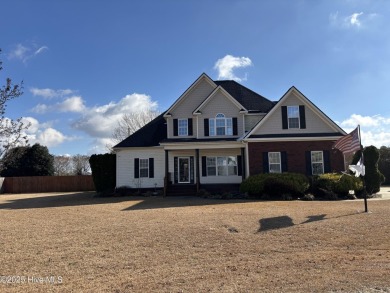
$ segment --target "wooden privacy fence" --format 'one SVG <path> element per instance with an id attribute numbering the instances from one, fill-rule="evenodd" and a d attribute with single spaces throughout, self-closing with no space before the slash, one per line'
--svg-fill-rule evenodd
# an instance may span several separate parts
<path id="1" fill-rule="evenodd" d="M 45 176 L 23 177 L 5 177 L 0 179 L 4 179 L 2 186 L 2 193 L 30 193 L 53 192 L 62 192 L 85 191 L 91 191 L 95 190 L 93 181 L 92 176 L 88 175 L 83 175 L 79 176 Z"/>

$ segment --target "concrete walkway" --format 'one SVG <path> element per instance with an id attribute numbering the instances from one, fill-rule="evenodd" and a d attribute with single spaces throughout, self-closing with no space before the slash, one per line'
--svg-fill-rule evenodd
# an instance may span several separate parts
<path id="1" fill-rule="evenodd" d="M 381 186 L 380 190 L 376 195 L 377 198 L 386 199 L 390 199 L 390 186 Z"/>

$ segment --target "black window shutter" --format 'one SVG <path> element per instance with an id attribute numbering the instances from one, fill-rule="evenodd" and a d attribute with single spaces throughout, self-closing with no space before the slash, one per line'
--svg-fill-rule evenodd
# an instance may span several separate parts
<path id="1" fill-rule="evenodd" d="M 191 136 L 193 135 L 193 120 L 194 119 L 190 118 L 188 120 L 188 135 Z"/>
<path id="2" fill-rule="evenodd" d="M 288 129 L 288 123 L 287 110 L 287 106 L 281 106 L 282 118 L 282 128 L 284 129 Z"/>
<path id="3" fill-rule="evenodd" d="M 178 119 L 173 119 L 173 125 L 174 129 L 173 130 L 173 134 L 174 136 L 178 136 Z"/>
<path id="4" fill-rule="evenodd" d="M 237 117 L 233 117 L 235 118 L 232 118 L 233 130 L 233 135 L 238 135 L 238 124 Z"/>
<path id="5" fill-rule="evenodd" d="M 139 178 L 139 158 L 135 158 L 134 161 L 134 178 Z"/>
<path id="6" fill-rule="evenodd" d="M 331 171 L 331 165 L 330 156 L 330 152 L 329 150 L 325 150 L 323 151 L 324 167 L 324 173 L 330 173 Z"/>
<path id="7" fill-rule="evenodd" d="M 177 184 L 178 182 L 178 158 L 176 157 L 174 157 L 174 183 Z"/>
<path id="8" fill-rule="evenodd" d="M 149 158 L 149 178 L 154 178 L 154 158 Z"/>
<path id="9" fill-rule="evenodd" d="M 202 156 L 202 176 L 205 177 L 207 176 L 207 161 L 206 156 Z"/>
<path id="10" fill-rule="evenodd" d="M 281 160 L 282 166 L 281 164 L 282 172 L 288 172 L 287 156 L 287 152 L 286 151 L 282 151 L 284 152 L 281 152 Z"/>
<path id="11" fill-rule="evenodd" d="M 242 157 L 243 156 L 239 155 L 237 157 L 237 174 L 238 176 L 242 176 L 242 168 L 243 166 L 242 161 Z"/>
<path id="12" fill-rule="evenodd" d="M 263 152 L 263 173 L 269 173 L 269 167 L 268 152 Z"/>
<path id="13" fill-rule="evenodd" d="M 209 136 L 209 120 L 210 119 L 206 118 L 204 120 L 204 136 Z"/>
<path id="14" fill-rule="evenodd" d="M 310 151 L 306 151 L 305 153 L 306 167 L 306 174 L 309 176 L 313 175 L 312 174 L 312 168 L 311 157 L 311 153 Z"/>
<path id="15" fill-rule="evenodd" d="M 300 128 L 302 129 L 306 129 L 306 125 L 305 112 L 305 106 L 301 105 L 299 107 L 300 123 Z"/>

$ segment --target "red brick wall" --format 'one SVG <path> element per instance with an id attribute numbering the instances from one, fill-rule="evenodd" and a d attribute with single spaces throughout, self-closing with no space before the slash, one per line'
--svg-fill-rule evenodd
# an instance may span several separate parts
<path id="1" fill-rule="evenodd" d="M 280 152 L 285 151 L 287 152 L 288 172 L 293 172 L 306 174 L 306 170 L 305 151 L 322 151 L 326 150 L 330 151 L 331 167 L 332 171 L 344 171 L 344 161 L 342 153 L 337 150 L 332 149 L 333 141 L 311 141 L 307 142 L 305 141 L 289 142 L 252 142 L 248 143 L 249 159 L 249 171 L 251 175 L 263 173 L 263 152 Z"/>

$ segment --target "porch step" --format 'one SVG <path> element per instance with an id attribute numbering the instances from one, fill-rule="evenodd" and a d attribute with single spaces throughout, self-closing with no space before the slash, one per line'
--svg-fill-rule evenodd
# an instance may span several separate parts
<path id="1" fill-rule="evenodd" d="M 169 196 L 195 196 L 197 192 L 196 191 L 196 185 L 194 184 L 185 184 L 181 185 L 171 185 L 168 187 L 167 194 Z"/>

